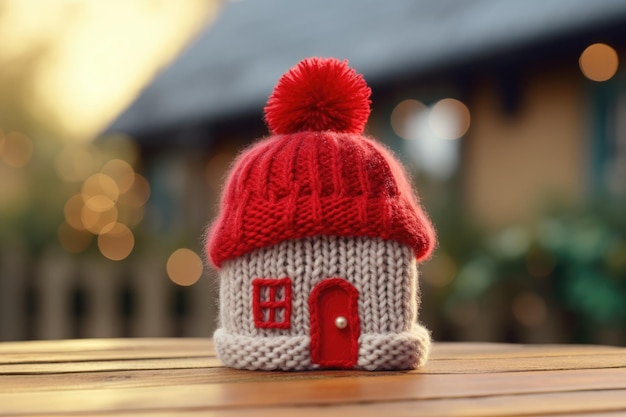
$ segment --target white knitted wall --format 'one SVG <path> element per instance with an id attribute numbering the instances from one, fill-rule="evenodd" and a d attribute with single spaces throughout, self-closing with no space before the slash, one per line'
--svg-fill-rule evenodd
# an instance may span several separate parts
<path id="1" fill-rule="evenodd" d="M 215 335 L 215 340 L 220 356 L 228 365 L 250 369 L 295 369 L 286 366 L 260 365 L 263 354 L 253 354 L 256 365 L 252 366 L 245 358 L 237 357 L 235 365 L 228 363 L 228 356 L 237 355 L 232 337 L 227 343 L 227 336 L 237 336 L 239 341 L 263 350 L 270 344 L 276 349 L 287 345 L 285 336 L 292 336 L 291 347 L 298 346 L 297 351 L 308 350 L 309 322 L 309 297 L 314 286 L 324 279 L 336 277 L 344 279 L 353 284 L 359 292 L 358 305 L 361 328 L 361 340 L 369 340 L 361 348 L 360 357 L 364 354 L 372 357 L 365 362 L 359 358 L 359 367 L 370 369 L 414 368 L 425 361 L 430 343 L 428 332 L 416 323 L 419 300 L 418 273 L 412 249 L 393 241 L 384 241 L 378 238 L 321 236 L 288 241 L 266 248 L 260 249 L 236 259 L 225 262 L 220 273 L 220 328 Z M 252 281 L 256 278 L 280 278 L 289 277 L 292 281 L 292 308 L 291 325 L 289 329 L 260 329 L 255 327 L 252 312 Z M 418 358 L 401 359 L 398 365 L 388 366 L 373 357 L 385 343 L 385 335 L 401 334 L 395 340 L 402 345 L 399 350 L 416 349 L 416 343 L 420 345 Z M 261 343 L 255 339 L 272 337 L 280 336 L 275 342 L 266 340 Z M 310 367 L 306 361 L 300 361 L 297 369 Z"/>

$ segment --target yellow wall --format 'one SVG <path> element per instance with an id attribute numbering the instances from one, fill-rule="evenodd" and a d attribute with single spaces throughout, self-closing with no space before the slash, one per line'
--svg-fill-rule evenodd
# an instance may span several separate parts
<path id="1" fill-rule="evenodd" d="M 522 80 L 519 110 L 514 114 L 507 116 L 501 108 L 501 99 L 497 84 L 489 80 L 480 81 L 470 104 L 473 125 L 464 140 L 464 164 L 462 172 L 465 198 L 472 213 L 487 226 L 498 227 L 514 222 L 529 220 L 548 198 L 571 203 L 578 201 L 584 191 L 587 175 L 587 153 L 589 132 L 582 77 L 576 72 L 553 71 L 530 75 Z"/>

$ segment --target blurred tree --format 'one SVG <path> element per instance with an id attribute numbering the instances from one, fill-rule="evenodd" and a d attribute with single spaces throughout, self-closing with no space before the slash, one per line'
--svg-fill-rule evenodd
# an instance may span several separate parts
<path id="1" fill-rule="evenodd" d="M 626 219 L 623 215 L 626 210 L 626 202 L 612 199 L 592 202 L 578 209 L 550 210 L 529 225 L 518 225 L 493 233 L 481 235 L 467 230 L 467 219 L 458 213 L 448 218 L 450 225 L 440 228 L 440 250 L 450 254 L 458 265 L 458 272 L 441 301 L 441 311 L 450 312 L 468 303 L 483 308 L 495 297 L 497 305 L 506 306 L 508 310 L 496 312 L 505 323 L 506 339 L 519 342 L 519 326 L 530 329 L 541 327 L 552 313 L 563 334 L 553 336 L 552 341 L 565 341 L 583 343 L 598 343 L 599 334 L 605 329 L 621 329 L 621 338 L 626 340 Z"/>

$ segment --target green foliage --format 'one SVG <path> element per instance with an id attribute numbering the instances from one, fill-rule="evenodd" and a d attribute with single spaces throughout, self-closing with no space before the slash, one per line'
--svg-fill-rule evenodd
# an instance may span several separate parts
<path id="1" fill-rule="evenodd" d="M 556 311 L 563 320 L 561 324 L 574 342 L 593 342 L 593 337 L 588 335 L 595 326 L 611 326 L 626 329 L 626 215 L 626 205 L 624 201 L 610 200 L 591 203 L 577 210 L 553 210 L 542 215 L 532 224 L 514 226 L 492 233 L 466 233 L 473 229 L 463 225 L 456 234 L 447 227 L 440 228 L 440 250 L 448 252 L 458 263 L 458 273 L 449 287 L 445 302 L 447 306 L 470 300 L 480 305 L 489 297 L 497 297 L 509 305 L 514 304 L 515 297 L 523 292 L 536 294 L 543 299 L 551 311 Z M 466 222 L 461 214 L 447 218 L 457 224 Z"/>

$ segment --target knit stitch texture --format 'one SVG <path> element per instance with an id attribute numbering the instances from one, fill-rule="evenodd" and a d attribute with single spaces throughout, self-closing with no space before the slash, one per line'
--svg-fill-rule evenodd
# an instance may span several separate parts
<path id="1" fill-rule="evenodd" d="M 238 158 L 226 182 L 219 215 L 209 232 L 208 257 L 218 269 L 225 260 L 235 258 L 256 249 L 272 245 L 284 240 L 321 235 L 379 237 L 386 240 L 394 240 L 412 247 L 418 260 L 429 257 L 434 245 L 435 234 L 429 220 L 420 206 L 400 165 L 388 150 L 373 140 L 358 134 L 327 132 L 304 132 L 271 137 L 254 145 Z"/>
<path id="2" fill-rule="evenodd" d="M 387 148 L 363 134 L 370 111 L 370 90 L 362 76 L 337 59 L 310 58 L 302 61 L 281 77 L 264 110 L 271 136 L 254 144 L 236 159 L 225 183 L 217 218 L 207 232 L 206 256 L 220 272 L 220 312 L 219 327 L 214 336 L 217 352 L 224 364 L 237 368 L 296 370 L 330 368 L 379 370 L 417 368 L 427 361 L 431 342 L 429 332 L 416 321 L 419 304 L 417 262 L 429 257 L 435 245 L 435 232 L 417 197 L 401 164 Z"/>
<path id="3" fill-rule="evenodd" d="M 428 357 L 431 343 L 428 331 L 417 322 L 419 303 L 418 273 L 412 248 L 399 243 L 378 238 L 318 236 L 303 239 L 284 241 L 276 245 L 259 249 L 223 264 L 220 285 L 220 312 L 219 327 L 214 336 L 218 356 L 226 365 L 240 369 L 287 370 L 316 369 L 320 367 L 311 360 L 311 323 L 309 299 L 314 287 L 324 280 L 334 277 L 345 279 L 358 290 L 358 314 L 360 318 L 360 328 L 358 361 L 354 368 L 372 370 L 397 369 L 412 369 L 423 365 Z M 252 281 L 259 277 L 289 277 L 292 285 L 291 327 L 280 329 L 258 328 L 250 312 L 253 304 Z"/>

